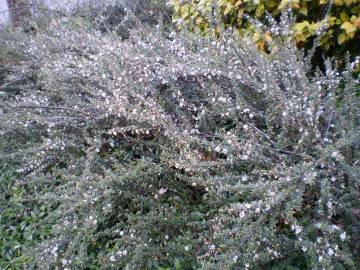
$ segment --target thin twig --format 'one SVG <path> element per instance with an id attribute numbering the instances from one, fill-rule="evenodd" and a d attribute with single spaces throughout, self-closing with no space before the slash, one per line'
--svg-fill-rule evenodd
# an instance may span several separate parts
<path id="1" fill-rule="evenodd" d="M 63 107 L 58 107 L 40 106 L 17 106 L 13 107 L 9 106 L 10 107 L 3 106 L 1 106 L 5 108 L 18 109 L 42 109 L 53 110 L 57 110 L 70 111 L 79 113 L 84 114 L 88 116 L 92 116 L 91 114 L 86 112 L 71 108 Z"/>

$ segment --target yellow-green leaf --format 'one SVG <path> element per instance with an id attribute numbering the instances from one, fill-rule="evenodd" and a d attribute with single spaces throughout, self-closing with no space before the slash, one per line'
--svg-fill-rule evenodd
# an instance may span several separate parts
<path id="1" fill-rule="evenodd" d="M 309 15 L 308 14 L 308 10 L 306 6 L 302 6 L 300 10 L 299 9 L 299 13 L 305 16 Z"/>
<path id="2" fill-rule="evenodd" d="M 279 10 L 284 8 L 289 4 L 289 0 L 282 0 L 278 7 Z"/>
<path id="3" fill-rule="evenodd" d="M 236 2 L 234 6 L 237 7 L 239 7 L 242 3 L 244 1 L 240 0 Z"/>
<path id="4" fill-rule="evenodd" d="M 344 22 L 341 26 L 340 28 L 345 30 L 347 34 L 355 32 L 357 29 L 357 27 L 350 22 Z"/>
<path id="5" fill-rule="evenodd" d="M 338 6 L 342 6 L 343 5 L 343 1 L 341 0 L 334 0 L 334 4 Z"/>
<path id="6" fill-rule="evenodd" d="M 300 23 L 296 23 L 294 27 L 295 32 L 300 33 L 302 33 L 304 29 L 305 28 L 309 26 L 309 22 L 308 21 L 304 21 Z"/>
<path id="7" fill-rule="evenodd" d="M 340 33 L 342 34 L 338 35 L 337 40 L 338 44 L 340 45 L 344 43 L 347 39 L 347 37 L 345 33 Z"/>
<path id="8" fill-rule="evenodd" d="M 255 14 L 256 12 L 256 16 L 258 17 L 262 16 L 265 10 L 265 8 L 263 4 L 260 4 L 257 8 Z"/>
<path id="9" fill-rule="evenodd" d="M 233 5 L 229 4 L 228 4 L 225 9 L 224 11 L 224 15 L 226 15 L 232 11 L 233 9 Z"/>
<path id="10" fill-rule="evenodd" d="M 296 1 L 292 1 L 291 4 L 291 8 L 295 9 L 299 9 L 300 7 L 299 3 Z"/>
<path id="11" fill-rule="evenodd" d="M 340 18 L 343 22 L 348 21 L 350 20 L 349 16 L 344 12 L 341 12 L 340 14 Z"/>

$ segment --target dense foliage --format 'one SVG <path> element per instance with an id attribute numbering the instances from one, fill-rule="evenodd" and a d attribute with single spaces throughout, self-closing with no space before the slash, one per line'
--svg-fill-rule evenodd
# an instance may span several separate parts
<path id="1" fill-rule="evenodd" d="M 265 48 L 267 43 L 272 42 L 272 38 L 280 33 L 274 32 L 259 32 L 254 26 L 253 22 L 243 15 L 247 15 L 263 20 L 266 14 L 269 13 L 276 17 L 284 10 L 291 9 L 296 16 L 297 21 L 293 26 L 294 37 L 298 45 L 302 47 L 308 43 L 312 43 L 315 37 L 321 33 L 320 43 L 323 49 L 329 54 L 339 56 L 343 55 L 348 49 L 354 55 L 359 55 L 360 29 L 360 2 L 357 0 L 338 0 L 334 1 L 322 0 L 313 1 L 305 0 L 259 0 L 255 1 L 243 0 L 192 0 L 188 1 L 176 0 L 169 1 L 174 9 L 174 20 L 180 28 L 185 26 L 205 34 L 211 30 L 219 32 L 220 26 L 237 28 L 242 35 L 252 35 L 254 40 L 261 49 Z"/>
<path id="2" fill-rule="evenodd" d="M 309 62 L 291 40 L 276 40 L 265 55 L 254 48 L 252 41 L 227 31 L 218 39 L 162 30 L 162 26 L 145 26 L 136 20 L 126 39 L 118 35 L 116 28 L 94 27 L 94 21 L 58 15 L 29 31 L 2 30 L 0 41 L 0 192 L 0 249 L 0 267 L 6 269 L 287 269 L 359 269 L 360 251 L 359 148 L 360 144 L 359 123 L 360 119 L 359 80 L 353 76 L 353 71 L 359 63 L 359 59 L 348 63 L 343 71 L 337 71 L 332 61 L 327 59 L 325 72 L 314 71 Z M 291 22 L 285 15 L 280 22 L 272 21 L 272 27 L 285 32 L 292 30 Z"/>

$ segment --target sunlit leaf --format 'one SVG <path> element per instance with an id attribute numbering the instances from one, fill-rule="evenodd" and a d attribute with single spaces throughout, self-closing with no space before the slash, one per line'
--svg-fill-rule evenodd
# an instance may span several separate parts
<path id="1" fill-rule="evenodd" d="M 340 45 L 344 43 L 347 39 L 347 37 L 345 33 L 340 33 L 342 34 L 338 35 L 337 40 L 338 44 Z"/>

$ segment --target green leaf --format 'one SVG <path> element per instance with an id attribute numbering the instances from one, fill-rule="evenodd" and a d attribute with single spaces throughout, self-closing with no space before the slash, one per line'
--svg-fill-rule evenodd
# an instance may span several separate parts
<path id="1" fill-rule="evenodd" d="M 340 15 L 340 19 L 344 22 L 351 20 L 350 19 L 348 15 L 344 12 L 341 12 Z"/>
<path id="2" fill-rule="evenodd" d="M 347 37 L 345 33 L 340 33 L 342 34 L 338 35 L 337 40 L 338 44 L 340 45 L 344 43 L 347 39 Z"/>
<path id="3" fill-rule="evenodd" d="M 299 11 L 299 13 L 305 16 L 309 15 L 308 14 L 308 10 L 306 6 L 305 6 L 301 7 L 301 9 Z"/>
<path id="4" fill-rule="evenodd" d="M 255 13 L 257 17 L 258 17 L 262 16 L 265 10 L 265 8 L 263 4 L 261 4 L 256 8 L 256 12 Z"/>

